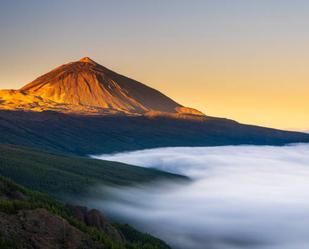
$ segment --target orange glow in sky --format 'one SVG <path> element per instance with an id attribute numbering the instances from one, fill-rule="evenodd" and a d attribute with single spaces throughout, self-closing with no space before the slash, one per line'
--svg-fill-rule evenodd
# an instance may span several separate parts
<path id="1" fill-rule="evenodd" d="M 117 72 L 135 79 L 161 91 L 181 104 L 198 109 L 209 115 L 229 118 L 245 123 L 292 130 L 309 130 L 309 16 L 309 2 L 300 0 L 290 1 L 280 1 L 280 6 L 276 0 L 262 1 L 246 1 L 242 0 L 228 1 L 221 0 L 215 1 L 202 0 L 190 1 L 175 0 L 163 1 L 143 1 L 139 0 L 125 1 L 83 1 L 77 0 L 59 1 L 16 1 L 0 2 L 1 55 L 0 66 L 0 88 L 19 88 L 39 76 L 62 64 L 87 56 Z"/>

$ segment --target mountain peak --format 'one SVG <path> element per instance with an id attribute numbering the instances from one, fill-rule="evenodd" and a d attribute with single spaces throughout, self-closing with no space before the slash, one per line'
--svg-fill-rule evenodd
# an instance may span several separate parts
<path id="1" fill-rule="evenodd" d="M 19 109 L 37 111 L 51 110 L 60 112 L 91 113 L 123 113 L 132 115 L 141 115 L 149 112 L 154 113 L 162 112 L 166 113 L 198 115 L 203 114 L 193 109 L 184 107 L 160 92 L 139 82 L 112 71 L 97 63 L 89 57 L 83 57 L 79 61 L 62 65 L 36 79 L 18 90 L 4 91 L 0 91 L 0 109 Z"/>
<path id="2" fill-rule="evenodd" d="M 88 57 L 84 57 L 80 59 L 79 62 L 87 63 L 96 64 L 97 64 L 95 61 Z"/>

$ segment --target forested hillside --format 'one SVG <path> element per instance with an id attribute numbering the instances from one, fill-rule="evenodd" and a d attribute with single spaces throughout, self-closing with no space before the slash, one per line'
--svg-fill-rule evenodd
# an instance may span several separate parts
<path id="1" fill-rule="evenodd" d="M 179 181 L 188 180 L 185 177 L 156 170 L 129 165 L 121 163 L 92 159 L 83 157 L 62 155 L 9 145 L 0 145 L 0 175 L 11 178 L 18 183 L 35 190 L 47 193 L 59 199 L 65 199 L 69 196 L 75 198 L 91 194 L 87 191 L 91 190 L 92 194 L 95 194 L 93 187 L 111 185 L 116 186 L 120 186 L 145 183 L 149 183 L 156 180 L 170 180 Z"/>

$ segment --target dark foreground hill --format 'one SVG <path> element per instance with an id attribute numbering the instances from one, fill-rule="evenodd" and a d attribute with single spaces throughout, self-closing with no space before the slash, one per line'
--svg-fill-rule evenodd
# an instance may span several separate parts
<path id="1" fill-rule="evenodd" d="M 84 207 L 80 207 L 64 205 L 38 192 L 34 192 L 12 182 L 5 178 L 0 177 L 0 249 L 56 249 L 60 248 L 73 249 L 167 249 L 171 248 L 162 241 L 147 234 L 144 234 L 127 225 L 115 224 L 109 223 L 98 210 L 88 210 Z"/>
<path id="2" fill-rule="evenodd" d="M 0 143 L 5 144 L 12 144 L 38 148 L 62 153 L 66 153 L 80 155 L 84 155 L 143 149 L 148 148 L 172 146 L 208 146 L 231 145 L 245 144 L 262 145 L 283 145 L 289 143 L 309 142 L 309 134 L 272 129 L 249 125 L 244 125 L 231 120 L 207 117 L 187 119 L 161 115 L 135 116 L 120 115 L 100 116 L 93 116 L 66 114 L 55 112 L 44 112 L 0 111 Z"/>

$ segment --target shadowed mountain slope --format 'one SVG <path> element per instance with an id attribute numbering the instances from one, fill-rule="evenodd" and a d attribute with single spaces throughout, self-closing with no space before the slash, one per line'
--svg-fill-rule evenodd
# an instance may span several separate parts
<path id="1" fill-rule="evenodd" d="M 53 112 L 46 112 L 0 111 L 0 143 L 13 144 L 39 148 L 64 153 L 83 155 L 107 153 L 143 149 L 148 148 L 174 146 L 208 146 L 231 145 L 245 144 L 266 145 L 283 145 L 288 143 L 309 142 L 309 134 L 285 131 L 241 124 L 231 120 L 206 117 L 200 120 L 196 120 L 172 118 L 168 116 L 120 116 L 116 115 L 100 116 L 72 115 Z"/>

